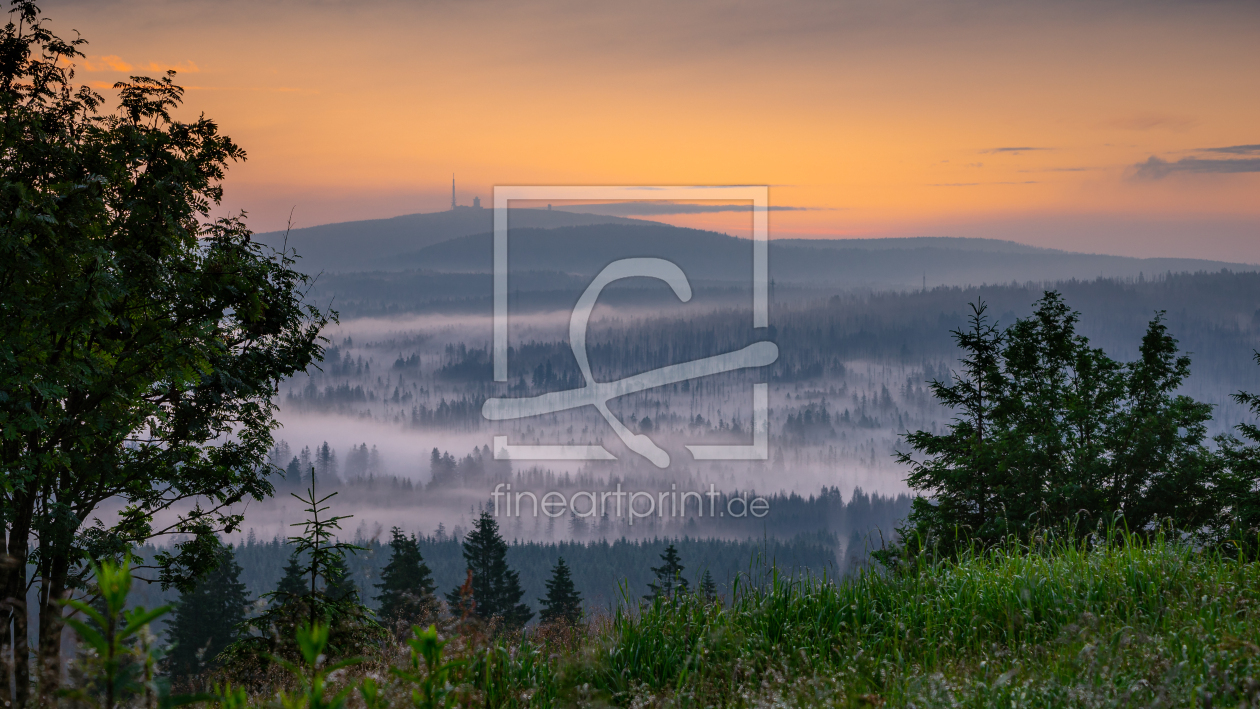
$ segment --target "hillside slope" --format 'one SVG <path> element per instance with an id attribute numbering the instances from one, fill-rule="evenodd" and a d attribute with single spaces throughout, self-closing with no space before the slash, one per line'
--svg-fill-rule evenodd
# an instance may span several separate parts
<path id="1" fill-rule="evenodd" d="M 779 283 L 822 285 L 830 287 L 903 288 L 927 285 L 970 285 L 1108 277 L 1131 278 L 1159 273 L 1232 270 L 1253 272 L 1257 266 L 1195 259 L 1147 259 L 1043 250 L 1002 241 L 934 239 L 915 240 L 899 239 L 882 249 L 876 240 L 868 240 L 859 247 L 828 241 L 770 241 L 770 277 Z M 554 271 L 590 277 L 613 260 L 631 257 L 660 257 L 677 263 L 691 279 L 746 283 L 751 272 L 752 242 L 714 232 L 652 224 L 606 224 L 545 229 L 514 228 L 510 234 L 509 267 L 514 271 Z M 460 237 L 393 258 L 395 268 L 417 268 L 446 272 L 488 272 L 492 270 L 493 248 L 491 233 Z"/>
<path id="2" fill-rule="evenodd" d="M 398 270 L 393 261 L 395 256 L 455 238 L 493 231 L 493 209 L 461 207 L 448 211 L 405 215 L 392 218 L 338 223 L 293 229 L 287 235 L 287 246 L 296 250 L 300 257 L 299 267 L 308 273 L 374 270 Z M 644 224 L 638 220 L 542 209 L 513 209 L 509 210 L 509 228 L 538 228 L 543 229 L 601 224 Z M 276 248 L 286 245 L 286 232 L 257 233 L 255 240 Z"/>

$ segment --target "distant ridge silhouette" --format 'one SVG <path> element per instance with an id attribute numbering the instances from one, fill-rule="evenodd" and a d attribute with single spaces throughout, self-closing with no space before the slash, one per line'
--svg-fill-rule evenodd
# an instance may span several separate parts
<path id="1" fill-rule="evenodd" d="M 860 239 L 770 239 L 770 272 L 775 282 L 846 288 L 901 289 L 945 285 L 955 286 L 1108 277 L 1126 278 L 1170 272 L 1259 271 L 1256 265 L 1192 259 L 1135 258 L 1044 249 L 1003 240 L 957 237 L 911 237 Z M 509 261 L 512 272 L 547 272 L 588 278 L 615 259 L 631 257 L 661 257 L 675 262 L 693 279 L 745 284 L 751 271 L 751 241 L 715 232 L 672 226 L 653 221 L 541 209 L 511 209 L 508 216 L 511 233 Z M 312 273 L 401 272 L 489 273 L 492 269 L 493 209 L 461 207 L 446 211 L 293 229 L 287 243 L 302 256 L 297 268 Z M 277 247 L 284 242 L 283 231 L 256 235 L 257 240 Z"/>
<path id="2" fill-rule="evenodd" d="M 770 278 L 781 284 L 793 283 L 836 287 L 919 288 L 926 274 L 927 285 L 974 285 L 1034 281 L 1149 276 L 1164 272 L 1233 271 L 1260 271 L 1255 265 L 1191 259 L 1146 259 L 1056 251 L 996 240 L 929 237 L 919 239 L 894 239 L 885 247 L 880 239 L 832 241 L 824 240 L 770 240 Z M 675 262 L 692 279 L 748 284 L 751 273 L 752 242 L 718 233 L 663 225 L 639 223 L 538 229 L 512 229 L 508 264 L 512 272 L 551 271 L 590 277 L 613 260 L 631 257 L 656 256 Z M 420 268 L 443 272 L 487 273 L 492 270 L 492 234 L 484 233 L 445 241 L 392 259 L 396 268 Z"/>
<path id="3" fill-rule="evenodd" d="M 288 235 L 288 247 L 296 250 L 302 258 L 298 267 L 308 272 L 330 271 L 339 272 L 398 268 L 392 261 L 395 256 L 459 237 L 493 231 L 493 210 L 488 208 L 458 207 L 440 212 L 410 214 L 390 218 L 336 223 L 293 229 Z M 641 220 L 569 212 L 557 210 L 513 208 L 508 211 L 510 228 L 550 228 L 596 224 L 645 224 Z M 256 241 L 278 248 L 285 242 L 285 231 L 255 234 Z"/>

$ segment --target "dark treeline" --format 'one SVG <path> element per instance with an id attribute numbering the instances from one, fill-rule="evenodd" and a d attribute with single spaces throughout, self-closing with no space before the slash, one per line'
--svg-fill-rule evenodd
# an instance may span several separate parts
<path id="1" fill-rule="evenodd" d="M 781 573 L 842 574 L 855 564 L 865 563 L 863 542 L 838 555 L 836 538 L 823 533 L 786 540 L 769 539 L 737 541 L 691 538 L 548 543 L 518 542 L 509 545 L 507 562 L 519 575 L 525 602 L 535 609 L 546 594 L 546 583 L 558 559 L 563 556 L 571 570 L 573 581 L 588 610 L 609 609 L 621 601 L 623 587 L 632 603 L 646 593 L 661 552 L 672 541 L 681 556 L 685 575 L 694 587 L 706 570 L 717 584 L 719 593 L 728 595 L 736 578 L 742 575 L 745 581 L 761 582 L 766 565 L 773 564 Z M 240 578 L 252 599 L 276 589 L 294 547 L 285 540 L 261 541 L 251 538 L 233 548 L 235 562 L 241 566 Z M 460 541 L 448 534 L 419 537 L 420 551 L 440 594 L 456 588 L 465 580 L 465 562 Z M 388 539 L 356 540 L 365 550 L 346 557 L 346 565 L 361 597 L 374 609 L 382 570 L 391 557 Z M 149 608 L 177 599 L 174 589 L 163 593 L 156 584 L 139 584 L 132 601 Z M 159 550 L 150 546 L 137 549 L 138 558 L 152 558 Z"/>
<path id="2" fill-rule="evenodd" d="M 819 531 L 835 535 L 847 544 L 856 539 L 863 544 L 868 537 L 880 540 L 881 534 L 888 538 L 910 511 L 912 498 L 908 495 L 887 496 L 863 493 L 859 488 L 847 502 L 836 488 L 829 488 L 818 494 L 779 493 L 762 496 L 770 508 L 763 518 L 698 516 L 689 502 L 689 515 L 681 518 L 652 516 L 635 520 L 631 527 L 625 517 L 577 517 L 568 512 L 559 517 L 533 516 L 527 501 L 522 516 L 502 515 L 499 519 L 503 532 L 508 538 L 550 541 L 564 539 L 581 541 L 620 538 L 642 539 L 646 537 L 685 535 L 736 539 L 751 536 L 784 540 Z M 359 509 L 365 506 L 384 503 L 400 508 L 429 503 L 441 503 L 449 499 L 402 484 L 384 484 L 378 480 L 376 486 L 353 484 L 340 489 L 339 501 L 348 508 Z M 714 508 L 743 510 L 745 505 L 737 499 L 750 500 L 757 495 L 747 492 L 721 492 L 714 499 Z M 541 499 L 544 490 L 573 491 L 576 487 L 537 488 L 537 496 Z M 488 501 L 481 508 L 494 509 Z M 706 511 L 710 500 L 705 496 Z"/>

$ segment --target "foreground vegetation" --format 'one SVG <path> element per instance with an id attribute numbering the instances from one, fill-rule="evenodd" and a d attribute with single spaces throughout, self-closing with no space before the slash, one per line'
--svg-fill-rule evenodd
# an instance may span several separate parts
<path id="1" fill-rule="evenodd" d="M 827 579 L 787 580 L 770 569 L 742 581 L 731 600 L 712 602 L 691 594 L 630 606 L 575 626 L 551 625 L 497 637 L 491 628 L 447 617 L 433 634 L 417 630 L 410 643 L 388 642 L 377 653 L 326 677 L 307 663 L 270 685 L 231 689 L 219 683 L 216 701 L 232 706 L 323 706 L 340 690 L 350 705 L 387 706 L 919 706 L 1260 706 L 1260 563 L 1215 551 L 1201 551 L 1168 540 L 1118 534 L 1072 542 L 1037 538 L 1030 547 L 1005 546 L 951 560 L 923 561 L 896 574 L 866 573 L 834 583 Z M 313 652 L 309 633 L 301 645 Z"/>

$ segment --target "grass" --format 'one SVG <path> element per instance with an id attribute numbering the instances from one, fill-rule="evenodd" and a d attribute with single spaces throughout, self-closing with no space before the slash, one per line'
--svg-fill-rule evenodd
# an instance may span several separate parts
<path id="1" fill-rule="evenodd" d="M 575 704 L 609 703 L 627 706 L 1080 706 L 1260 706 L 1260 565 L 1155 539 L 1118 536 L 1094 545 L 1044 543 L 1033 549 L 997 549 L 953 562 L 923 563 L 898 577 L 871 572 L 833 584 L 826 579 L 791 580 L 772 573 L 759 584 L 745 583 L 729 606 L 709 605 L 693 597 L 615 615 L 576 649 L 557 658 L 553 695 Z"/>
<path id="2" fill-rule="evenodd" d="M 1043 542 L 1030 549 L 1011 547 L 970 555 L 956 561 L 922 562 L 900 574 L 865 573 L 840 580 L 787 578 L 774 572 L 742 581 L 729 604 L 707 603 L 695 596 L 621 609 L 577 629 L 545 628 L 522 637 L 490 639 L 474 632 L 456 636 L 446 651 L 454 663 L 452 700 L 463 706 L 510 707 L 597 706 L 649 707 L 874 706 L 922 707 L 1260 707 L 1260 564 L 1155 538 L 1118 535 L 1089 543 Z M 371 707 L 418 706 L 410 688 L 393 679 L 387 665 L 405 662 L 398 656 L 377 658 L 336 681 L 349 684 L 371 675 L 381 688 Z M 259 692 L 253 705 L 274 704 L 271 690 Z"/>

